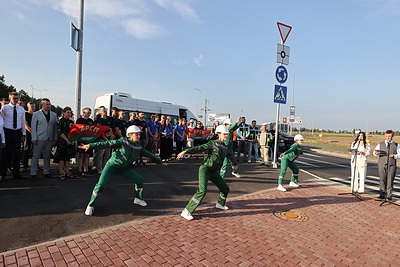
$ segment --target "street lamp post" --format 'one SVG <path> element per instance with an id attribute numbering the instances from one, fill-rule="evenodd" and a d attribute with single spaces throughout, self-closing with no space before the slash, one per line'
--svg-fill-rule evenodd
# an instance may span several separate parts
<path id="1" fill-rule="evenodd" d="M 40 98 L 39 99 L 43 98 L 41 96 L 41 92 L 47 91 L 47 89 L 42 89 L 42 90 L 34 88 L 31 84 L 32 92 L 32 100 L 34 96 L 33 95 L 34 90 L 37 91 L 39 91 L 40 95 Z"/>
<path id="2" fill-rule="evenodd" d="M 80 114 L 81 104 L 81 97 L 82 75 L 82 66 L 83 34 L 84 10 L 84 0 L 80 0 L 80 5 L 78 23 L 79 36 L 78 39 L 78 48 L 76 52 L 76 71 L 75 92 L 75 112 L 76 114 Z"/>
<path id="3" fill-rule="evenodd" d="M 294 106 L 294 94 L 295 82 L 295 78 L 296 68 L 294 63 L 293 62 L 289 62 L 289 64 L 292 64 L 294 66 L 293 77 L 292 95 L 292 106 Z M 291 128 L 290 133 L 292 136 L 293 126 L 293 122 L 291 122 Z"/>
<path id="4" fill-rule="evenodd" d="M 196 108 L 197 116 L 198 119 L 199 115 L 199 93 L 197 96 L 197 101 L 196 105 L 197 104 Z M 202 91 L 200 89 L 196 88 L 194 89 L 197 90 L 200 94 Z"/>
<path id="5" fill-rule="evenodd" d="M 206 126 L 207 118 L 207 112 L 211 110 L 207 107 L 207 105 L 209 102 L 209 100 L 205 99 L 204 114 L 204 128 L 206 128 L 207 124 Z"/>

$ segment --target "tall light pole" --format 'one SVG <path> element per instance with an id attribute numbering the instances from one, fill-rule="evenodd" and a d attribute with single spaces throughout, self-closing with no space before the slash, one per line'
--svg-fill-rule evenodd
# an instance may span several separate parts
<path id="1" fill-rule="evenodd" d="M 196 102 L 197 106 L 196 109 L 197 115 L 197 119 L 199 116 L 199 95 L 197 95 L 197 104 Z M 200 89 L 196 88 L 194 89 L 201 93 L 202 91 Z"/>
<path id="2" fill-rule="evenodd" d="M 204 109 L 201 110 L 204 110 L 204 126 L 206 129 L 207 116 L 207 112 L 211 110 L 209 109 L 208 109 L 207 105 L 209 102 L 206 98 L 205 100 L 205 104 Z"/>
<path id="3" fill-rule="evenodd" d="M 289 62 L 289 64 L 292 64 L 294 66 L 293 77 L 292 95 L 292 106 L 295 106 L 294 101 L 294 94 L 295 82 L 295 78 L 296 68 L 294 63 L 293 62 Z M 292 134 L 293 128 L 293 122 L 291 122 L 291 127 L 290 134 Z"/>
<path id="4" fill-rule="evenodd" d="M 79 116 L 81 108 L 81 95 L 82 73 L 82 63 L 83 41 L 83 32 L 84 10 L 84 0 L 80 0 L 80 5 L 78 21 L 78 46 L 76 50 L 76 71 L 75 92 L 75 108 L 74 112 Z"/>
<path id="5" fill-rule="evenodd" d="M 48 90 L 46 89 L 42 89 L 42 90 L 34 88 L 31 84 L 32 92 L 32 100 L 33 98 L 33 91 L 36 90 L 34 91 L 39 91 L 40 93 L 40 98 L 39 99 L 43 98 L 41 96 L 41 92 L 46 91 Z"/>

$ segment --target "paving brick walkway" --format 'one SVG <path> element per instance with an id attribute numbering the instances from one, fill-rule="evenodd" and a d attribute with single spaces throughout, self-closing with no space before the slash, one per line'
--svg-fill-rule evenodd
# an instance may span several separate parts
<path id="1" fill-rule="evenodd" d="M 271 189 L 229 200 L 227 205 L 231 208 L 227 211 L 220 211 L 209 205 L 200 207 L 194 214 L 195 220 L 187 221 L 177 214 L 173 214 L 136 221 L 89 233 L 68 237 L 54 241 L 0 254 L 0 265 L 11 266 L 278 266 L 400 266 L 400 206 L 384 204 L 381 208 L 378 202 L 370 198 L 364 197 L 365 201 L 360 201 L 351 195 L 338 195 L 344 187 L 318 180 L 311 180 L 306 182 L 299 188 L 284 192 Z M 304 221 L 285 220 L 274 215 L 277 211 L 290 211 L 304 216 Z"/>

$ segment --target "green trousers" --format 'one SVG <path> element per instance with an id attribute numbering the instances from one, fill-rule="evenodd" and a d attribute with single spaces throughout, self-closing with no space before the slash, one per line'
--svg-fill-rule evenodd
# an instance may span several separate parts
<path id="1" fill-rule="evenodd" d="M 220 170 L 220 175 L 223 179 L 225 176 L 228 165 L 228 163 L 230 163 L 232 170 L 232 172 L 236 173 L 237 172 L 234 168 L 234 167 L 233 163 L 229 159 L 225 157 L 223 164 Z"/>
<path id="2" fill-rule="evenodd" d="M 88 205 L 93 206 L 99 195 L 105 188 L 108 184 L 109 179 L 115 174 L 119 174 L 129 181 L 135 184 L 136 198 L 143 199 L 143 177 L 136 172 L 129 168 L 118 168 L 110 166 L 106 164 L 97 183 L 94 188 L 90 201 Z"/>
<path id="3" fill-rule="evenodd" d="M 223 179 L 225 176 L 228 165 L 228 163 L 230 163 L 232 170 L 232 172 L 236 173 L 237 172 L 234 168 L 234 166 L 232 162 L 226 157 L 225 158 L 223 164 L 220 170 L 220 175 Z M 233 155 L 234 155 L 234 153 L 233 149 L 229 148 L 228 147 L 228 151 Z"/>
<path id="4" fill-rule="evenodd" d="M 298 182 L 298 177 L 299 169 L 296 164 L 292 161 L 291 162 L 285 154 L 281 159 L 281 167 L 279 176 L 278 180 L 278 184 L 282 185 L 283 183 L 283 179 L 286 173 L 288 167 L 292 170 L 292 174 L 291 181 L 294 182 Z"/>
<path id="5" fill-rule="evenodd" d="M 218 200 L 218 203 L 224 206 L 226 201 L 226 199 L 230 189 L 224 180 L 217 171 L 209 171 L 202 165 L 199 169 L 199 186 L 197 191 L 186 206 L 186 209 L 191 213 L 193 213 L 199 205 L 206 194 L 208 181 L 209 180 L 215 184 L 218 188 L 220 192 Z"/>

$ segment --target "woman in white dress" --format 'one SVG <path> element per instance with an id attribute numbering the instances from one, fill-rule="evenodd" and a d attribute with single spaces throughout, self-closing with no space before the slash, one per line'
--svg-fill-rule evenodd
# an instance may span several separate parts
<path id="1" fill-rule="evenodd" d="M 352 143 L 350 152 L 351 156 L 351 188 L 353 192 L 360 193 L 364 193 L 364 188 L 365 180 L 367 169 L 367 158 L 370 154 L 370 144 L 366 142 L 366 136 L 365 132 L 359 132 L 356 138 Z"/>

